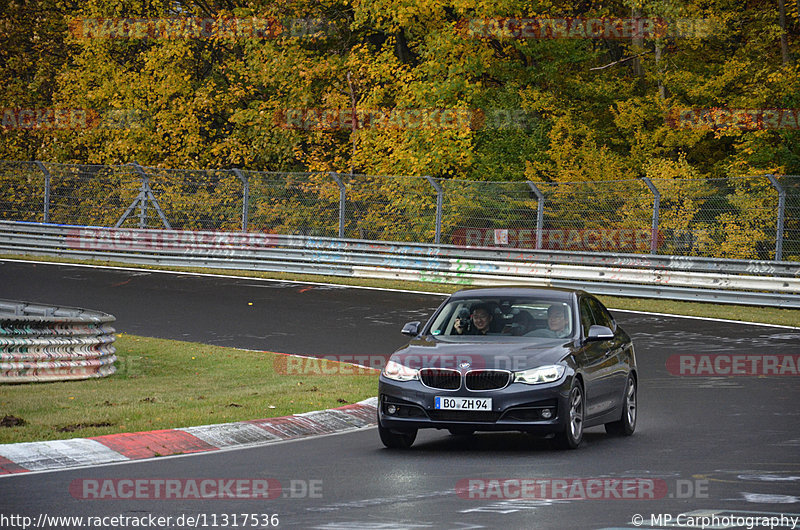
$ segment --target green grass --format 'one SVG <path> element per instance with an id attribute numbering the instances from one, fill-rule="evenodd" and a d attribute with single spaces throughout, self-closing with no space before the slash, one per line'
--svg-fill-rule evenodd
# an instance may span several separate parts
<path id="1" fill-rule="evenodd" d="M 0 428 L 0 443 L 50 440 L 182 427 L 266 418 L 337 407 L 377 395 L 377 370 L 361 375 L 287 375 L 283 364 L 273 365 L 276 358 L 285 360 L 285 356 L 267 352 L 258 352 L 120 334 L 116 343 L 118 373 L 105 378 L 76 381 L 0 385 L 0 417 L 11 416 L 24 420 L 25 424 Z M 324 369 L 331 372 L 336 365 L 332 364 Z"/>
<path id="2" fill-rule="evenodd" d="M 752 306 L 689 302 L 655 299 L 640 299 L 605 296 L 599 296 L 605 305 L 612 308 L 692 316 L 724 319 L 747 322 L 753 322 L 800 327 L 800 310 Z"/>

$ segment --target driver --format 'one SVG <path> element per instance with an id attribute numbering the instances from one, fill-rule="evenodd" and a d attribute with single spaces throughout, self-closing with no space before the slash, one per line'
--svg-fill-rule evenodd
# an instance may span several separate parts
<path id="1" fill-rule="evenodd" d="M 553 304 L 548 309 L 548 327 L 544 329 L 538 329 L 526 334 L 529 336 L 558 338 L 567 338 L 570 334 L 567 306 L 560 304 Z"/>

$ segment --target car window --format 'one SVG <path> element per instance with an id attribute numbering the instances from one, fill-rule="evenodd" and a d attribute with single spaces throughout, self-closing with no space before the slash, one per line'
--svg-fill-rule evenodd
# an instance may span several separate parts
<path id="1" fill-rule="evenodd" d="M 474 298 L 450 300 L 434 317 L 428 333 L 440 337 L 478 337 L 482 340 L 492 340 L 492 337 L 503 339 L 518 337 L 522 340 L 541 340 L 541 338 L 556 338 L 548 332 L 548 310 L 553 306 L 561 307 L 566 321 L 563 334 L 571 334 L 574 327 L 571 306 L 561 300 L 541 299 L 529 297 L 515 297 L 511 298 Z M 457 327 L 457 322 L 461 328 L 461 333 Z M 487 313 L 489 322 L 487 326 Z"/>
<path id="2" fill-rule="evenodd" d="M 589 305 L 587 297 L 582 297 L 580 303 L 580 318 L 583 335 L 587 337 L 589 329 L 594 322 L 593 314 Z"/>
<path id="3" fill-rule="evenodd" d="M 605 326 L 613 330 L 615 329 L 615 324 L 613 319 L 604 306 L 597 300 L 593 298 L 586 298 L 588 304 L 592 311 L 594 324 Z"/>

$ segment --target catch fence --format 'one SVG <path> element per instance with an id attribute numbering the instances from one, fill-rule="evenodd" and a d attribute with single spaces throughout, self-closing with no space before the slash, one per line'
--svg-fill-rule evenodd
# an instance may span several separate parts
<path id="1" fill-rule="evenodd" d="M 0 220 L 104 227 L 243 232 L 486 248 L 639 254 L 800 262 L 800 176 L 767 175 L 713 179 L 637 179 L 584 182 L 514 182 L 472 181 L 412 176 L 377 176 L 314 172 L 274 172 L 235 170 L 186 170 L 123 165 L 85 165 L 0 161 Z"/>

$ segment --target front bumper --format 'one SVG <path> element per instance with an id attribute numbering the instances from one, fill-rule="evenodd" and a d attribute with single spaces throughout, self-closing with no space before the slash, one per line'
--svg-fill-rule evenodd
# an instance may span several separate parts
<path id="1" fill-rule="evenodd" d="M 536 385 L 529 385 L 521 383 L 512 383 L 501 389 L 489 391 L 470 391 L 463 388 L 454 391 L 433 389 L 424 385 L 418 380 L 402 382 L 394 381 L 381 375 L 379 381 L 378 419 L 382 427 L 397 431 L 407 431 L 426 428 L 485 431 L 521 431 L 536 434 L 548 434 L 558 432 L 564 428 L 568 414 L 568 398 L 572 380 L 572 375 L 566 375 L 558 382 Z M 434 405 L 435 396 L 481 398 L 492 398 L 492 412 L 435 410 Z M 397 411 L 390 415 L 386 408 L 393 404 Z M 541 413 L 547 408 L 552 416 L 546 419 Z"/>

